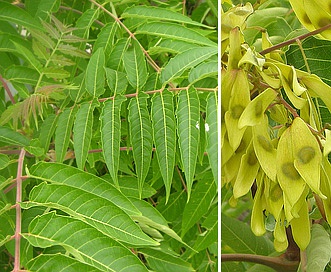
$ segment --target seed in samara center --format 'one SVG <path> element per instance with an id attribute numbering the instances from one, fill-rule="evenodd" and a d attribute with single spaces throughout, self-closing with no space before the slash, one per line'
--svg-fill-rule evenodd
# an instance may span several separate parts
<path id="1" fill-rule="evenodd" d="M 301 163 L 306 164 L 310 162 L 315 156 L 315 151 L 313 147 L 309 146 L 304 146 L 306 147 L 302 147 L 299 151 L 297 155 Z"/>
<path id="2" fill-rule="evenodd" d="M 244 110 L 244 107 L 240 105 L 236 105 L 232 107 L 231 110 L 231 115 L 233 119 L 239 119 L 241 115 Z"/>
<path id="3" fill-rule="evenodd" d="M 296 169 L 295 170 L 294 163 L 292 162 L 287 162 L 289 163 L 284 163 L 282 166 L 282 170 L 283 174 L 287 176 L 289 178 L 293 180 L 298 180 L 300 177 L 300 175 Z"/>
<path id="4" fill-rule="evenodd" d="M 271 152 L 273 150 L 273 146 L 269 140 L 265 137 L 261 135 L 259 135 L 258 134 L 257 139 L 259 143 L 263 148 L 264 149 L 268 152 Z"/>

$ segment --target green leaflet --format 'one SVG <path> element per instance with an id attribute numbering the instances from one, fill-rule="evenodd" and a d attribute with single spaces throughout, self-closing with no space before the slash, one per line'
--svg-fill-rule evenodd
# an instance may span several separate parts
<path id="1" fill-rule="evenodd" d="M 325 271 L 325 266 L 329 263 L 331 256 L 331 244 L 330 237 L 327 231 L 321 225 L 317 224 L 312 225 L 311 241 L 306 250 L 307 254 L 307 271 L 312 271 L 321 272 Z"/>
<path id="2" fill-rule="evenodd" d="M 102 197 L 78 188 L 71 187 L 66 185 L 41 183 L 33 188 L 29 196 L 29 201 L 22 204 L 22 208 L 29 208 L 35 206 L 44 206 L 55 209 L 59 209 L 79 220 L 93 227 L 104 234 L 116 240 L 121 241 L 133 246 L 155 245 L 159 244 L 146 235 L 142 231 L 126 213 L 110 201 Z"/>
<path id="3" fill-rule="evenodd" d="M 69 217 L 57 215 L 53 212 L 36 217 L 30 224 L 28 233 L 22 235 L 33 245 L 39 247 L 47 247 L 55 245 L 60 245 L 65 247 L 77 260 L 90 265 L 102 271 L 107 271 L 111 272 L 118 271 L 133 271 L 124 268 L 129 267 L 135 271 L 148 271 L 136 256 L 128 249 L 109 237 L 105 236 L 100 232 L 85 223 Z"/>
<path id="4" fill-rule="evenodd" d="M 93 97 L 98 97 L 104 93 L 104 88 L 105 72 L 104 68 L 105 64 L 105 57 L 103 48 L 101 47 L 93 54 L 87 66 L 85 79 L 86 89 Z"/>
<path id="5" fill-rule="evenodd" d="M 36 0 L 27 0 L 25 3 L 26 8 L 28 12 L 36 18 L 39 18 L 43 20 L 46 20 L 49 15 L 49 14 L 57 12 L 60 6 L 61 2 L 60 0 L 55 0 L 57 1 L 51 0 L 40 1 Z"/>
<path id="6" fill-rule="evenodd" d="M 184 41 L 189 43 L 198 44 L 206 46 L 217 46 L 217 44 L 213 42 L 209 39 L 197 32 L 191 29 L 185 27 L 181 25 L 172 23 L 164 22 L 160 23 L 156 22 L 150 22 L 152 23 L 147 23 L 138 28 L 136 32 L 138 34 L 143 34 L 159 36 L 160 37 L 172 39 Z"/>
<path id="7" fill-rule="evenodd" d="M 129 48 L 124 54 L 123 59 L 125 71 L 126 71 L 128 80 L 130 84 L 135 90 L 139 90 L 143 87 L 146 82 L 148 76 L 145 58 L 142 50 L 139 45 L 137 41 L 133 40 L 132 39 L 133 47 L 134 48 Z"/>
<path id="8" fill-rule="evenodd" d="M 188 196 L 188 200 L 189 200 L 194 177 L 197 159 L 198 152 L 199 136 L 199 131 L 200 109 L 199 100 L 196 89 L 192 87 L 188 89 L 180 92 L 178 96 L 178 102 L 176 115 L 177 119 L 177 131 L 179 139 L 179 144 L 181 159 L 183 166 L 183 170 L 185 174 Z"/>
<path id="9" fill-rule="evenodd" d="M 119 71 L 123 71 L 122 66 L 124 55 L 127 49 L 131 39 L 127 38 L 123 38 L 119 40 L 118 40 L 113 49 L 107 60 L 107 67 Z"/>
<path id="10" fill-rule="evenodd" d="M 149 248 L 145 248 L 140 250 L 141 253 L 143 253 L 150 267 L 155 271 L 165 271 L 174 272 L 178 271 L 185 272 L 195 271 L 192 267 L 190 263 L 187 262 L 182 259 L 164 252 L 161 250 Z"/>
<path id="11" fill-rule="evenodd" d="M 169 227 L 167 222 L 160 212 L 156 209 L 150 204 L 145 201 L 136 198 L 130 197 L 131 202 L 140 210 L 142 215 L 144 216 L 133 216 L 133 219 L 139 223 L 140 224 L 146 225 L 150 227 L 159 231 L 161 231 L 176 240 L 185 245 L 189 247 L 178 235 L 175 231 L 170 228 Z"/>
<path id="12" fill-rule="evenodd" d="M 120 14 L 122 18 L 134 18 L 155 20 L 170 21 L 174 22 L 187 24 L 199 26 L 209 28 L 213 28 L 206 25 L 197 22 L 188 17 L 174 11 L 168 9 L 152 6 L 133 6 L 133 7 L 126 9 L 124 13 Z"/>
<path id="13" fill-rule="evenodd" d="M 218 208 L 216 205 L 207 217 L 202 224 L 202 227 L 206 229 L 206 231 L 201 234 L 196 240 L 195 244 L 194 245 L 194 249 L 200 252 L 216 241 L 217 241 L 218 233 Z"/>
<path id="14" fill-rule="evenodd" d="M 10 66 L 5 72 L 4 75 L 6 79 L 12 82 L 17 82 L 25 84 L 36 85 L 37 82 L 39 78 L 39 73 L 34 69 L 27 67 L 12 65 L 14 66 Z"/>
<path id="15" fill-rule="evenodd" d="M 74 167 L 73 167 L 58 163 L 51 163 L 41 162 L 36 164 L 29 169 L 29 176 L 46 181 L 52 183 L 57 184 L 61 184 L 66 185 L 83 190 L 104 198 L 112 202 L 123 210 L 130 215 L 140 215 L 140 213 L 124 195 L 120 192 L 111 184 L 107 182 L 103 179 L 91 174 L 82 171 Z"/>
<path id="16" fill-rule="evenodd" d="M 13 42 L 16 48 L 18 53 L 24 57 L 33 67 L 40 75 L 41 71 L 42 66 L 38 59 L 35 56 L 29 49 L 22 45 L 18 43 L 14 42 Z"/>
<path id="17" fill-rule="evenodd" d="M 218 62 L 216 61 L 209 61 L 211 62 L 202 63 L 199 65 L 195 67 L 190 71 L 188 79 L 191 84 L 197 81 L 207 77 L 217 77 L 218 71 Z"/>
<path id="18" fill-rule="evenodd" d="M 42 30 L 42 29 L 41 25 L 38 20 L 34 18 L 27 12 L 23 9 L 9 3 L 1 1 L 0 4 L 0 21 L 6 21 L 23 26 L 29 29 L 37 29 Z"/>
<path id="19" fill-rule="evenodd" d="M 182 53 L 177 55 L 170 60 L 164 68 L 161 73 L 161 82 L 165 83 L 169 82 L 178 77 L 182 75 L 185 70 L 191 68 L 207 59 L 213 55 L 217 54 L 217 47 L 201 47 L 197 48 L 193 48 Z"/>
<path id="20" fill-rule="evenodd" d="M 128 83 L 128 81 L 125 73 L 119 72 L 117 71 L 106 67 L 105 70 L 106 72 L 107 84 L 113 94 L 120 94 L 126 90 Z"/>
<path id="21" fill-rule="evenodd" d="M 10 164 L 10 160 L 8 156 L 4 154 L 0 154 L 0 170 L 5 168 Z"/>
<path id="22" fill-rule="evenodd" d="M 100 118 L 101 122 L 101 137 L 102 147 L 103 153 L 107 167 L 112 178 L 115 184 L 115 186 L 119 188 L 118 179 L 119 160 L 120 154 L 121 128 L 121 118 L 120 114 L 121 110 L 121 105 L 126 99 L 125 97 L 120 95 L 116 95 L 113 100 L 107 100 L 104 105 Z"/>
<path id="23" fill-rule="evenodd" d="M 3 143 L 8 145 L 26 146 L 30 145 L 29 144 L 29 139 L 27 138 L 23 135 L 7 127 L 0 126 L 0 143 L 3 144 Z"/>
<path id="24" fill-rule="evenodd" d="M 133 154 L 135 165 L 136 172 L 138 179 L 138 188 L 140 197 L 141 197 L 142 187 L 145 179 L 149 170 L 151 159 L 153 143 L 152 131 L 152 127 L 149 114 L 147 107 L 147 100 L 148 96 L 144 93 L 140 93 L 138 96 L 131 98 L 128 108 L 129 112 L 128 114 L 128 118 L 130 125 L 130 137 L 133 150 Z"/>
<path id="25" fill-rule="evenodd" d="M 221 215 L 222 218 L 221 223 L 221 233 L 222 241 L 226 245 L 230 246 L 233 251 L 236 252 L 251 254 L 260 255 L 266 254 L 268 255 L 274 252 L 273 244 L 267 237 L 263 236 L 255 236 L 247 224 L 234 218 L 232 218 L 223 213 Z"/>
<path id="26" fill-rule="evenodd" d="M 215 182 L 214 182 L 211 174 L 207 174 L 203 179 L 198 182 L 195 188 L 189 201 L 185 206 L 182 221 L 182 230 L 181 237 L 183 237 L 186 233 L 208 210 L 210 206 L 212 201 L 216 197 L 217 188 Z"/>
<path id="27" fill-rule="evenodd" d="M 57 254 L 42 254 L 33 259 L 27 264 L 27 268 L 31 271 L 45 272 L 54 271 L 72 272 L 79 271 L 102 272 L 102 270 L 87 264 L 83 263 L 78 260 L 68 256 L 59 253 Z"/>
<path id="28" fill-rule="evenodd" d="M 64 159 L 69 145 L 70 136 L 72 128 L 74 122 L 75 114 L 77 110 L 77 106 L 72 108 L 66 108 L 60 115 L 58 119 L 58 123 L 55 132 L 55 145 L 56 161 L 61 163 Z"/>
<path id="29" fill-rule="evenodd" d="M 169 91 L 164 91 L 161 93 L 155 93 L 152 99 L 151 114 L 153 129 L 153 135 L 156 151 L 157 158 L 160 169 L 164 182 L 166 190 L 166 202 L 168 201 L 170 193 L 173 174 L 175 163 L 176 141 L 176 126 L 174 113 L 173 96 Z"/>
<path id="30" fill-rule="evenodd" d="M 92 103 L 86 102 L 81 105 L 77 112 L 75 121 L 73 129 L 73 135 L 74 149 L 77 165 L 79 169 L 84 169 L 84 166 L 87 159 L 89 149 L 91 142 L 92 135 L 93 117 L 93 113 L 95 105 Z"/>
<path id="31" fill-rule="evenodd" d="M 78 19 L 75 25 L 75 30 L 74 28 L 73 34 L 79 37 L 84 38 L 88 38 L 90 29 L 95 20 L 97 20 L 99 15 L 99 10 L 97 9 L 87 9 Z M 80 48 L 81 49 L 85 49 L 85 44 L 82 44 Z"/>
<path id="32" fill-rule="evenodd" d="M 101 30 L 94 44 L 93 50 L 98 51 L 96 50 L 103 46 L 106 59 L 106 63 L 114 45 L 114 37 L 116 32 L 118 28 L 118 24 L 114 22 L 115 23 L 110 23 L 104 26 Z"/>
<path id="33" fill-rule="evenodd" d="M 216 185 L 218 180 L 218 133 L 217 110 L 218 106 L 217 101 L 217 92 L 213 92 L 208 95 L 207 99 L 206 112 L 206 116 L 205 129 L 207 140 L 207 145 L 206 149 L 213 174 Z"/>

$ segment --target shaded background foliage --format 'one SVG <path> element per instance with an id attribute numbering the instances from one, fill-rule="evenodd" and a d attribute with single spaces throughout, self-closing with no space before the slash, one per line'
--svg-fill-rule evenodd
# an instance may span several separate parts
<path id="1" fill-rule="evenodd" d="M 27 1 L 0 1 L 0 115 L 0 270 L 7 271 L 25 269 L 31 271 L 205 271 L 217 271 L 217 73 L 217 1 L 102 1 Z"/>

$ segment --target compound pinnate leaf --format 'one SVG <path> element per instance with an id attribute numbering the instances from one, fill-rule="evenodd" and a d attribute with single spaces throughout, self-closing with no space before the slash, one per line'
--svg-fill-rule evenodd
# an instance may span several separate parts
<path id="1" fill-rule="evenodd" d="M 86 70 L 85 82 L 86 86 L 86 90 L 94 97 L 98 97 L 104 93 L 105 89 L 104 90 L 105 76 L 105 72 L 104 68 L 105 64 L 105 57 L 104 50 L 101 46 L 91 57 Z"/>
<path id="2" fill-rule="evenodd" d="M 133 271 L 148 271 L 137 257 L 128 249 L 109 237 L 106 236 L 94 228 L 83 222 L 69 217 L 57 215 L 53 212 L 37 217 L 30 223 L 28 233 L 21 234 L 33 245 L 39 247 L 47 247 L 57 245 L 63 246 L 74 256 L 83 263 L 86 263 L 102 271 Z"/>
<path id="3" fill-rule="evenodd" d="M 74 167 L 58 163 L 49 163 L 41 162 L 36 164 L 29 169 L 29 176 L 49 182 L 55 184 L 61 184 L 80 189 L 91 193 L 104 198 L 112 202 L 123 210 L 130 215 L 140 215 L 140 213 L 127 198 L 112 185 L 103 179 L 94 175 L 80 170 Z"/>
<path id="4" fill-rule="evenodd" d="M 110 201 L 104 198 L 78 188 L 74 188 L 66 185 L 50 184 L 41 183 L 41 184 L 33 188 L 29 196 L 29 201 L 22 204 L 22 207 L 28 208 L 34 206 L 44 206 L 62 210 L 75 218 L 88 224 L 97 229 L 104 234 L 116 240 L 121 241 L 134 246 L 153 245 L 157 245 L 158 243 L 149 238 L 126 213 Z"/>
<path id="5" fill-rule="evenodd" d="M 165 83 L 169 82 L 178 77 L 181 76 L 184 71 L 195 66 L 214 55 L 217 54 L 217 47 L 204 47 L 200 48 L 193 48 L 184 52 L 173 57 L 164 68 L 161 73 L 161 82 Z"/>
<path id="6" fill-rule="evenodd" d="M 82 104 L 78 110 L 75 121 L 73 129 L 73 136 L 75 156 L 78 168 L 83 169 L 88 156 L 88 152 L 91 142 L 92 135 L 93 117 L 93 113 L 95 105 L 87 102 Z"/>
<path id="7" fill-rule="evenodd" d="M 166 192 L 166 202 L 169 198 L 175 163 L 176 141 L 176 125 L 174 113 L 173 99 L 173 95 L 168 91 L 164 91 L 161 93 L 156 93 L 152 99 L 151 114 L 153 129 L 154 140 L 156 151 L 157 158 L 160 168 L 161 174 L 163 178 L 165 184 Z"/>
<path id="8" fill-rule="evenodd" d="M 130 125 L 130 138 L 132 143 L 133 153 L 136 171 L 138 178 L 138 186 L 139 194 L 141 197 L 142 187 L 145 179 L 149 170 L 151 159 L 153 143 L 152 131 L 152 127 L 149 114 L 147 107 L 147 101 L 148 95 L 142 93 L 137 96 L 131 99 L 128 107 L 129 113 L 128 118 Z"/>
<path id="9" fill-rule="evenodd" d="M 178 96 L 178 103 L 176 115 L 177 119 L 177 131 L 179 139 L 179 147 L 185 175 L 188 195 L 188 200 L 189 200 L 191 189 L 193 182 L 197 160 L 199 139 L 199 131 L 200 109 L 199 100 L 196 89 L 192 87 L 188 89 L 180 92 Z"/>
<path id="10" fill-rule="evenodd" d="M 120 152 L 121 130 L 121 119 L 120 115 L 121 109 L 121 105 L 126 99 L 124 96 L 116 95 L 113 100 L 109 100 L 105 102 L 100 118 L 101 122 L 101 138 L 103 154 L 110 174 L 115 184 L 118 188 L 118 176 L 119 162 Z"/>

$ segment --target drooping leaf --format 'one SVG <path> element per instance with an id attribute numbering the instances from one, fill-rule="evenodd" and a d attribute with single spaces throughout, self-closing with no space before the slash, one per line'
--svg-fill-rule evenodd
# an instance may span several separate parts
<path id="1" fill-rule="evenodd" d="M 153 142 L 152 131 L 152 127 L 149 114 L 147 107 L 147 101 L 148 95 L 141 93 L 137 96 L 131 98 L 128 108 L 129 112 L 128 118 L 130 125 L 130 137 L 132 145 L 136 172 L 138 177 L 138 185 L 139 195 L 141 196 L 142 187 L 148 172 L 151 160 Z"/>
<path id="2" fill-rule="evenodd" d="M 164 68 L 161 73 L 161 82 L 165 83 L 169 82 L 178 77 L 181 76 L 184 71 L 191 68 L 207 59 L 213 55 L 217 54 L 217 47 L 204 47 L 202 48 L 193 48 L 184 52 L 173 57 Z"/>
<path id="3" fill-rule="evenodd" d="M 28 146 L 29 144 L 29 139 L 23 135 L 7 127 L 0 126 L 0 143 L 3 144 L 15 145 L 21 147 Z"/>
<path id="4" fill-rule="evenodd" d="M 306 267 L 307 271 L 312 271 L 321 272 L 325 271 L 326 265 L 330 262 L 331 258 L 331 242 L 330 237 L 327 231 L 321 225 L 317 224 L 313 224 L 311 232 L 311 239 L 309 244 L 306 250 L 307 256 L 307 265 Z"/>
<path id="5" fill-rule="evenodd" d="M 133 47 L 134 48 L 130 48 L 125 52 L 123 57 L 124 67 L 127 74 L 128 80 L 130 84 L 134 89 L 139 90 L 143 87 L 146 82 L 148 76 L 147 71 L 145 58 L 141 48 L 140 47 L 137 41 L 133 40 L 132 39 Z"/>
<path id="6" fill-rule="evenodd" d="M 217 98 L 217 92 L 213 92 L 208 95 L 207 99 L 206 112 L 206 116 L 205 129 L 207 140 L 207 146 L 206 148 L 209 160 L 216 184 L 218 180 L 218 132 L 217 111 L 218 107 Z"/>
<path id="7" fill-rule="evenodd" d="M 126 9 L 124 13 L 120 14 L 122 18 L 135 18 L 144 19 L 157 20 L 168 21 L 187 24 L 210 28 L 209 26 L 194 21 L 190 18 L 174 11 L 164 8 L 157 7 L 153 6 L 133 6 L 133 7 Z"/>
<path id="8" fill-rule="evenodd" d="M 81 105 L 77 112 L 76 117 L 74 124 L 73 131 L 73 135 L 74 149 L 77 165 L 79 169 L 83 169 L 87 158 L 89 149 L 91 142 L 92 137 L 93 115 L 94 107 L 95 107 L 94 103 L 87 103 L 89 102 L 81 104 Z"/>
<path id="9" fill-rule="evenodd" d="M 58 163 L 50 163 L 40 162 L 29 169 L 29 176 L 46 181 L 51 183 L 63 185 L 67 185 L 71 187 L 80 189 L 104 198 L 110 201 L 119 207 L 123 210 L 130 215 L 140 215 L 140 213 L 124 195 L 120 192 L 111 184 L 103 179 L 96 176 L 92 174 L 84 172 L 74 167 Z"/>
<path id="10" fill-rule="evenodd" d="M 45 119 L 45 120 L 41 126 L 40 131 L 39 138 L 41 146 L 42 147 L 43 147 L 45 151 L 47 151 L 49 147 L 52 136 L 53 137 L 58 119 L 58 115 L 52 114 Z"/>
<path id="11" fill-rule="evenodd" d="M 184 41 L 189 43 L 198 44 L 206 46 L 216 46 L 215 43 L 199 33 L 193 30 L 178 24 L 170 23 L 166 22 L 162 22 L 162 24 L 155 22 L 150 22 L 152 23 L 147 23 L 138 28 L 136 32 L 138 34 L 143 34 L 159 36 L 160 37 L 172 39 Z"/>
<path id="12" fill-rule="evenodd" d="M 87 52 L 83 51 L 72 45 L 66 44 L 62 44 L 62 43 L 58 46 L 58 50 L 62 53 L 66 55 L 72 56 L 75 57 L 85 58 L 89 58 L 90 56 Z"/>
<path id="13" fill-rule="evenodd" d="M 194 271 L 190 263 L 187 262 L 182 259 L 164 252 L 160 250 L 156 249 L 148 248 L 143 248 L 145 249 L 140 249 L 140 252 L 143 253 L 149 265 L 154 271 L 165 272 L 176 272 L 181 271 L 183 272 Z"/>
<path id="14" fill-rule="evenodd" d="M 104 93 L 105 73 L 104 67 L 105 65 L 105 57 L 103 48 L 101 47 L 93 54 L 87 66 L 85 79 L 86 89 L 93 97 L 98 97 Z"/>
<path id="15" fill-rule="evenodd" d="M 134 246 L 157 245 L 158 243 L 154 241 L 147 236 L 142 231 L 126 213 L 110 201 L 102 197 L 78 188 L 65 185 L 41 183 L 33 188 L 29 196 L 29 201 L 22 204 L 23 209 L 35 206 L 45 206 L 50 208 L 59 209 L 67 213 L 77 219 L 88 224 L 104 234 L 116 240 L 121 241 Z"/>
<path id="16" fill-rule="evenodd" d="M 104 105 L 100 118 L 101 122 L 101 138 L 103 154 L 107 167 L 112 178 L 116 186 L 119 187 L 118 180 L 119 159 L 120 155 L 121 128 L 121 118 L 120 114 L 121 110 L 121 105 L 126 99 L 125 97 L 117 94 L 113 100 L 107 100 Z"/>
<path id="17" fill-rule="evenodd" d="M 19 8 L 19 7 L 3 1 L 1 1 L 0 4 L 0 20 L 2 21 L 6 21 L 23 26 L 30 29 L 35 29 L 42 30 L 42 28 L 39 22 L 39 21 L 34 18 L 27 12 L 23 9 Z"/>
<path id="18" fill-rule="evenodd" d="M 240 253 L 244 253 L 262 255 L 268 255 L 274 252 L 274 248 L 272 243 L 270 240 L 263 236 L 258 237 L 254 235 L 249 226 L 243 222 L 233 218 L 231 218 L 226 215 L 222 213 L 221 216 L 221 232 L 222 242 L 231 248 L 235 252 Z"/>
<path id="19" fill-rule="evenodd" d="M 179 145 L 184 174 L 185 174 L 188 196 L 188 200 L 189 200 L 195 172 L 197 157 L 198 153 L 199 135 L 199 131 L 198 127 L 200 118 L 200 111 L 199 100 L 196 89 L 190 87 L 189 89 L 181 91 L 178 96 L 178 102 L 176 115 L 177 119 L 177 131 L 179 139 Z"/>
<path id="20" fill-rule="evenodd" d="M 215 183 L 210 175 L 203 177 L 205 179 L 199 180 L 195 188 L 189 201 L 186 205 L 184 209 L 182 221 L 182 231 L 181 236 L 183 237 L 185 234 L 208 210 L 212 201 L 215 197 L 217 188 Z"/>
<path id="21" fill-rule="evenodd" d="M 75 115 L 77 111 L 77 107 L 72 107 L 74 108 L 66 108 L 60 115 L 58 119 L 58 123 L 55 132 L 55 145 L 56 161 L 61 162 L 64 160 L 69 145 L 70 135 L 71 137 L 71 132 L 74 121 Z"/>
<path id="22" fill-rule="evenodd" d="M 27 264 L 27 268 L 31 271 L 43 272 L 54 271 L 73 272 L 80 271 L 99 272 L 103 271 L 86 263 L 81 262 L 77 259 L 58 253 L 59 254 L 43 254 L 39 255 L 35 258 L 34 258 Z"/>
<path id="23" fill-rule="evenodd" d="M 62 245 L 74 256 L 83 263 L 86 263 L 102 271 L 133 271 L 124 268 L 128 267 L 137 271 L 147 271 L 137 257 L 132 254 L 132 252 L 111 238 L 104 235 L 92 227 L 83 222 L 69 217 L 57 215 L 53 212 L 36 217 L 30 224 L 28 233 L 21 234 L 32 244 L 37 247 L 47 247 L 55 245 Z"/>
<path id="24" fill-rule="evenodd" d="M 173 99 L 173 95 L 168 91 L 164 91 L 161 93 L 157 93 L 152 97 L 151 116 L 152 120 L 154 141 L 155 145 L 157 158 L 166 189 L 166 201 L 167 203 L 170 193 L 172 180 L 175 163 L 176 141 L 176 126 L 174 112 Z"/>

